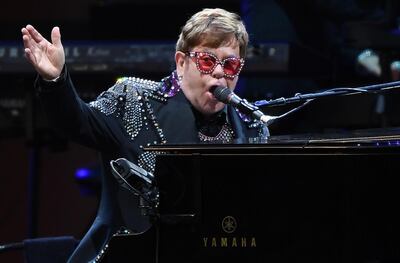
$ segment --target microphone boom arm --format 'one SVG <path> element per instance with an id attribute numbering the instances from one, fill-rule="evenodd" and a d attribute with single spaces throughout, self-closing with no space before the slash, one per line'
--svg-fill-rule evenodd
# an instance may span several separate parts
<path id="1" fill-rule="evenodd" d="M 255 106 L 274 106 L 285 105 L 290 103 L 294 103 L 298 102 L 307 101 L 322 97 L 326 97 L 346 95 L 352 95 L 362 93 L 378 93 L 385 90 L 400 88 L 400 81 L 394 81 L 396 82 L 391 82 L 366 86 L 355 88 L 344 87 L 342 88 L 335 88 L 327 90 L 320 92 L 304 94 L 295 94 L 295 96 L 287 98 L 280 98 L 272 100 L 259 100 L 254 103 Z"/>

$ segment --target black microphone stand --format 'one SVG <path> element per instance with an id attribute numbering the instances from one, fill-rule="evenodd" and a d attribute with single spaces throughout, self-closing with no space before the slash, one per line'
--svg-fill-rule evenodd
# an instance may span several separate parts
<path id="1" fill-rule="evenodd" d="M 329 89 L 321 92 L 302 94 L 295 94 L 295 96 L 287 98 L 281 98 L 270 100 L 259 100 L 253 104 L 259 107 L 264 106 L 272 106 L 287 105 L 285 104 L 300 102 L 313 100 L 317 98 L 324 97 L 328 97 L 344 95 L 351 95 L 363 93 L 377 93 L 381 92 L 385 90 L 400 88 L 400 81 L 394 81 L 396 82 L 391 82 L 380 84 L 371 85 L 353 88 L 346 87 Z"/>

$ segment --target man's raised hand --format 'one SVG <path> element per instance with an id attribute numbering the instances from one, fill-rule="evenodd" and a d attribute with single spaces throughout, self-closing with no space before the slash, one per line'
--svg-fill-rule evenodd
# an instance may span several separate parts
<path id="1" fill-rule="evenodd" d="M 39 74 L 45 79 L 50 80 L 55 78 L 60 75 L 64 65 L 65 61 L 65 56 L 63 47 L 61 42 L 61 38 L 60 29 L 57 27 L 52 28 L 51 37 L 52 44 L 47 40 L 31 25 L 27 25 L 27 26 L 21 29 L 24 46 L 25 55 L 28 60 L 34 67 Z"/>

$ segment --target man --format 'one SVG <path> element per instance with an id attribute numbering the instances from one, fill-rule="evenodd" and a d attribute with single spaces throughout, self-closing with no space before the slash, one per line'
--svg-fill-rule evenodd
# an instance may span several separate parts
<path id="1" fill-rule="evenodd" d="M 51 34 L 51 43 L 45 39 L 41 35 L 33 26 L 29 25 L 22 29 L 26 57 L 39 74 L 36 85 L 49 120 L 56 128 L 70 136 L 73 140 L 98 150 L 101 154 L 103 174 L 102 183 L 102 194 L 98 214 L 92 226 L 70 258 L 69 262 L 86 262 L 94 260 L 113 235 L 119 231 L 142 233 L 152 227 L 148 217 L 140 213 L 137 196 L 122 187 L 111 174 L 110 161 L 122 157 L 134 162 L 144 169 L 153 172 L 155 167 L 155 153 L 143 151 L 143 147 L 151 144 L 216 142 L 229 143 L 251 139 L 265 139 L 269 130 L 261 123 L 253 120 L 220 102 L 213 96 L 212 89 L 216 86 L 223 86 L 234 90 L 244 63 L 248 41 L 248 34 L 239 16 L 221 9 L 205 9 L 191 17 L 183 28 L 176 45 L 175 61 L 176 69 L 171 75 L 158 82 L 133 78 L 124 78 L 98 97 L 96 101 L 86 104 L 77 95 L 68 72 L 59 27 L 54 27 Z"/>

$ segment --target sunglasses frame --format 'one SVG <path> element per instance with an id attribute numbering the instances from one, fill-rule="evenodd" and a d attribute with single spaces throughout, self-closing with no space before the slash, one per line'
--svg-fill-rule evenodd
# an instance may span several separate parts
<path id="1" fill-rule="evenodd" d="M 228 78 L 233 79 L 239 75 L 244 65 L 245 60 L 242 58 L 232 57 L 228 57 L 222 60 L 219 59 L 215 54 L 205 51 L 193 51 L 189 52 L 184 53 L 191 58 L 195 60 L 196 66 L 199 71 L 204 74 L 210 74 L 214 71 L 217 66 L 217 65 L 221 65 L 224 73 L 224 77 Z M 200 57 L 198 56 L 201 54 L 206 54 L 214 58 L 215 60 L 214 66 L 209 70 L 205 70 L 201 69 L 199 62 Z M 239 60 L 240 64 L 240 65 L 237 71 L 238 72 L 233 75 L 225 73 L 225 68 L 224 66 L 225 62 L 231 60 Z"/>

